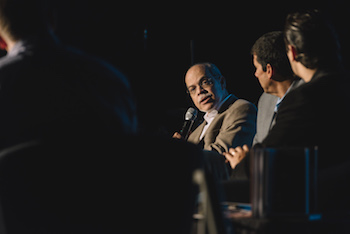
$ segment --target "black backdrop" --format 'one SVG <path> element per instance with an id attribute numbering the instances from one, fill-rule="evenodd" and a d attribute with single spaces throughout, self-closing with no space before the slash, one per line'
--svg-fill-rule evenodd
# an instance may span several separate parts
<path id="1" fill-rule="evenodd" d="M 284 20 L 288 12 L 301 8 L 323 8 L 330 12 L 339 32 L 344 51 L 344 55 L 347 59 L 349 32 L 349 12 L 347 2 L 339 0 L 320 1 L 247 1 L 241 2 L 235 1 L 222 3 L 218 1 L 188 2 L 172 1 L 142 2 L 132 1 L 120 2 L 103 0 L 97 1 L 69 0 L 61 0 L 57 17 L 57 34 L 64 43 L 69 44 L 84 50 L 88 53 L 101 57 L 120 69 L 130 79 L 138 105 L 140 124 L 143 130 L 152 133 L 162 131 L 170 135 L 181 127 L 184 112 L 191 104 L 190 99 L 185 92 L 184 75 L 192 62 L 212 62 L 217 65 L 227 80 L 228 90 L 237 96 L 256 103 L 263 90 L 254 76 L 254 70 L 251 62 L 250 49 L 256 39 L 266 32 L 283 29 Z"/>

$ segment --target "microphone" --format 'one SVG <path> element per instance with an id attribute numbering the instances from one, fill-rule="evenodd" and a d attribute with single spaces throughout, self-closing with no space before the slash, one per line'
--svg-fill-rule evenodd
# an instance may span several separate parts
<path id="1" fill-rule="evenodd" d="M 187 142 L 188 137 L 190 133 L 191 128 L 197 116 L 197 110 L 191 107 L 187 110 L 187 111 L 185 115 L 185 121 L 180 132 L 180 134 Z"/>

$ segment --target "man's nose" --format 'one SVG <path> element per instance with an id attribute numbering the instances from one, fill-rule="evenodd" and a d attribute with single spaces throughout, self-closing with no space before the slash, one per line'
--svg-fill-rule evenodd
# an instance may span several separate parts
<path id="1" fill-rule="evenodd" d="M 199 90 L 198 95 L 205 93 L 209 92 L 203 88 L 204 87 L 199 86 Z"/>

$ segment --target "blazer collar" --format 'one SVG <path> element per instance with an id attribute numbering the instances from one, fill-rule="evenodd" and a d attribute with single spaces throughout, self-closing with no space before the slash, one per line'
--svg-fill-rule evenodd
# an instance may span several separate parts
<path id="1" fill-rule="evenodd" d="M 330 76 L 335 77 L 333 76 L 338 76 L 343 73 L 341 70 L 331 70 L 321 69 L 317 69 L 310 82 L 308 83 L 314 82 L 318 80 L 324 78 L 322 77 Z"/>
<path id="2" fill-rule="evenodd" d="M 221 106 L 218 111 L 218 113 L 221 113 L 228 109 L 230 105 L 231 105 L 237 100 L 239 99 L 234 95 L 233 94 L 229 94 L 230 96 Z"/>

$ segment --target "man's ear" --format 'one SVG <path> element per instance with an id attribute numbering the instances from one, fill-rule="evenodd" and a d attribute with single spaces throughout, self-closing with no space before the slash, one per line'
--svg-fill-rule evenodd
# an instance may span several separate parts
<path id="1" fill-rule="evenodd" d="M 220 84 L 223 90 L 226 89 L 226 81 L 224 77 L 222 76 L 219 78 Z"/>
<path id="2" fill-rule="evenodd" d="M 292 61 L 298 61 L 298 53 L 295 47 L 291 45 L 288 45 L 288 50 L 287 54 L 291 62 Z"/>
<path id="3" fill-rule="evenodd" d="M 4 39 L 0 36 L 0 49 L 3 50 L 7 50 L 8 46 Z"/>
<path id="4" fill-rule="evenodd" d="M 268 76 L 269 79 L 272 79 L 273 74 L 274 76 L 274 71 L 273 67 L 269 64 L 267 64 L 266 67 L 266 72 Z"/>

